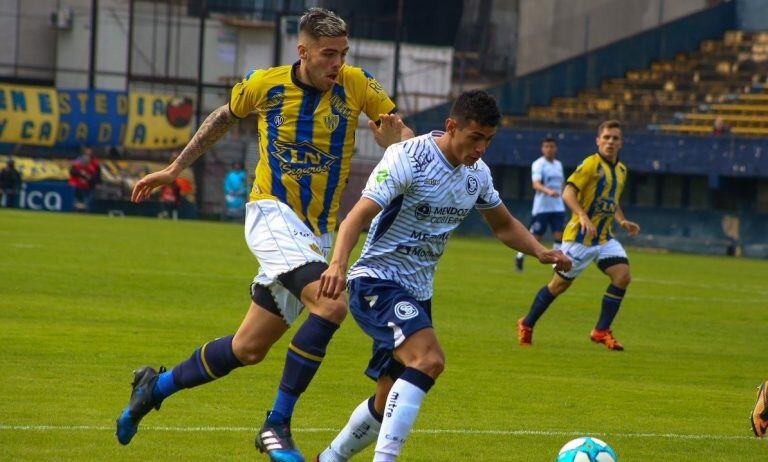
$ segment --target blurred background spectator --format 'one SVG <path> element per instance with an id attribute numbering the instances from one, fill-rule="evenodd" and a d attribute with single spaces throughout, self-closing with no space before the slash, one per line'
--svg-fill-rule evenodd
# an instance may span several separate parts
<path id="1" fill-rule="evenodd" d="M 3 207 L 12 208 L 19 208 L 19 194 L 22 184 L 22 179 L 20 174 L 16 169 L 13 159 L 9 159 L 5 167 L 0 172 L 0 192 L 2 196 L 0 203 Z"/>
<path id="2" fill-rule="evenodd" d="M 226 203 L 225 219 L 242 219 L 244 216 L 244 207 L 247 200 L 247 195 L 248 191 L 246 181 L 247 175 L 241 162 L 235 162 L 231 170 L 227 172 L 224 182 L 225 201 Z"/>
<path id="3" fill-rule="evenodd" d="M 730 133 L 730 126 L 724 122 L 724 118 L 719 116 L 714 119 L 713 126 L 713 135 L 724 135 Z"/>
<path id="4" fill-rule="evenodd" d="M 101 180 L 99 161 L 95 156 L 92 147 L 82 147 L 82 153 L 72 164 L 70 168 L 70 174 L 69 183 L 74 189 L 75 201 L 74 210 L 88 212 L 90 209 L 93 191 L 97 185 Z"/>
<path id="5" fill-rule="evenodd" d="M 180 181 L 177 177 L 171 184 L 163 186 L 160 190 L 160 201 L 163 206 L 163 210 L 158 215 L 159 218 L 170 218 L 174 220 L 178 220 L 179 209 L 181 205 L 182 198 Z M 176 152 L 171 155 L 169 160 L 169 164 L 173 162 L 179 154 Z"/>

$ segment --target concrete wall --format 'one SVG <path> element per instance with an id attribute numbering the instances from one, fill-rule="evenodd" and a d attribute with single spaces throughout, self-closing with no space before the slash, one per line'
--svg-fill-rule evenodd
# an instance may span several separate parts
<path id="1" fill-rule="evenodd" d="M 91 33 L 91 0 L 0 0 L 0 40 L 9 45 L 0 47 L 0 75 L 13 75 L 15 63 L 18 76 L 52 79 L 60 88 L 84 88 L 88 86 L 89 52 Z M 170 7 L 166 4 L 139 0 L 135 2 L 133 27 L 132 76 L 196 80 L 198 61 L 199 18 L 186 16 L 186 2 L 175 2 Z M 203 81 L 207 84 L 229 86 L 253 68 L 266 68 L 272 66 L 275 31 L 271 24 L 235 23 L 225 18 L 213 17 L 206 21 Z M 435 47 L 404 44 L 401 52 L 400 97 L 398 104 L 402 111 L 414 112 L 445 101 L 449 96 L 453 49 L 449 47 Z M 126 0 L 100 0 L 97 21 L 96 88 L 124 90 L 127 84 L 129 6 Z M 394 43 L 352 39 L 349 62 L 364 68 L 377 77 L 384 87 L 392 93 L 394 60 Z M 195 95 L 195 87 L 135 82 L 130 85 L 135 89 Z M 287 21 L 284 28 L 281 62 L 290 63 L 297 59 L 295 34 L 289 33 Z M 49 24 L 50 14 L 63 6 L 73 14 L 71 28 L 59 29 Z M 212 89 L 204 93 L 204 109 L 210 110 L 226 101 L 228 90 Z M 24 68 L 27 63 L 41 69 Z"/>
<path id="2" fill-rule="evenodd" d="M 55 2 L 51 0 L 0 0 L 0 63 L 0 75 L 11 77 L 22 76 L 27 78 L 44 79 L 53 79 L 53 72 L 49 69 L 45 69 L 53 62 L 55 54 L 55 48 L 51 45 L 55 43 L 56 30 L 49 25 L 49 15 L 55 8 Z"/>
<path id="3" fill-rule="evenodd" d="M 736 0 L 736 11 L 738 27 L 740 29 L 751 31 L 764 31 L 768 30 L 768 4 L 763 0 Z"/>
<path id="4" fill-rule="evenodd" d="M 632 35 L 701 10 L 708 6 L 710 0 L 520 0 L 520 16 L 516 72 L 517 76 L 526 74 Z"/>

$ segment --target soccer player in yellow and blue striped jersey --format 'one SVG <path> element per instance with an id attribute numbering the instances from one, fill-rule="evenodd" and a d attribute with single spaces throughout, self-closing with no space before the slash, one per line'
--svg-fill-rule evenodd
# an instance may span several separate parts
<path id="1" fill-rule="evenodd" d="M 249 200 L 276 199 L 288 205 L 315 235 L 319 236 L 334 230 L 340 197 L 349 174 L 359 116 L 363 111 L 371 119 L 378 120 L 380 114 L 388 114 L 396 107 L 376 80 L 362 69 L 346 65 L 330 73 L 327 78 L 334 83 L 326 92 L 305 82 L 300 79 L 301 67 L 299 63 L 251 72 L 233 89 L 229 108 L 234 116 L 242 118 L 255 111 L 259 113 L 258 122 L 260 160 Z"/>
<path id="2" fill-rule="evenodd" d="M 598 152 L 587 157 L 568 179 L 563 195 L 563 200 L 573 213 L 564 231 L 562 249 L 573 261 L 573 268 L 567 272 L 555 272 L 552 280 L 538 292 L 527 315 L 518 321 L 519 344 L 526 346 L 532 345 L 533 327 L 557 296 L 566 291 L 578 275 L 593 261 L 612 281 L 603 297 L 600 317 L 590 336 L 593 342 L 605 344 L 610 350 L 622 351 L 624 346 L 613 337 L 610 327 L 617 313 L 631 279 L 628 259 L 624 248 L 613 236 L 612 228 L 614 220 L 633 237 L 640 231 L 639 225 L 626 219 L 619 203 L 627 177 L 627 167 L 617 158 L 623 142 L 620 122 L 611 119 L 600 124 L 596 141 Z"/>
<path id="3" fill-rule="evenodd" d="M 340 198 L 349 173 L 359 115 L 365 113 L 377 144 L 384 147 L 414 135 L 394 112 L 396 107 L 376 80 L 361 69 L 344 65 L 349 46 L 345 21 L 326 9 L 312 8 L 299 21 L 298 63 L 251 72 L 233 88 L 230 103 L 217 109 L 208 117 L 175 161 L 164 170 L 148 175 L 136 184 L 132 198 L 137 202 L 148 198 L 153 188 L 170 182 L 228 131 L 236 120 L 256 112 L 258 120 L 260 158 L 250 199 L 246 206 L 245 235 L 249 248 L 259 261 L 260 269 L 251 286 L 251 307 L 236 333 L 210 341 L 168 372 L 147 367 L 136 370 L 130 402 L 118 419 L 116 433 L 120 444 L 128 444 L 136 433 L 140 420 L 153 408 L 158 409 L 163 400 L 179 390 L 211 382 L 242 366 L 258 363 L 298 317 L 305 305 L 310 313 L 290 342 L 277 397 L 256 439 L 257 449 L 268 454 L 272 461 L 301 462 L 305 460 L 293 442 L 290 427 L 294 406 L 317 372 L 332 337 L 347 313 L 345 298 L 334 299 L 318 295 L 319 277 L 327 267 L 326 258 L 332 244 Z"/>

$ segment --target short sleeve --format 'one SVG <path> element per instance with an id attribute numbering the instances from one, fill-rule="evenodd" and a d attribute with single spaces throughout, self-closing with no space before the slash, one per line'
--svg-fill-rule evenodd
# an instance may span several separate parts
<path id="1" fill-rule="evenodd" d="M 363 111 L 372 121 L 378 121 L 380 114 L 387 114 L 391 112 L 395 109 L 395 103 L 392 101 L 378 81 L 369 73 L 361 69 L 359 78 L 364 79 Z"/>
<path id="2" fill-rule="evenodd" d="M 495 189 L 490 171 L 487 166 L 484 165 L 481 171 L 482 172 L 481 185 L 475 207 L 478 210 L 485 210 L 495 208 L 502 204 L 501 198 L 497 190 Z"/>
<path id="3" fill-rule="evenodd" d="M 261 100 L 260 84 L 261 78 L 266 71 L 260 70 L 255 70 L 248 73 L 241 82 L 237 83 L 232 89 L 229 107 L 231 113 L 236 117 L 241 119 L 246 117 L 257 108 Z"/>
<path id="4" fill-rule="evenodd" d="M 362 193 L 362 196 L 372 200 L 384 208 L 388 205 L 397 197 L 405 193 L 413 181 L 413 173 L 407 156 L 402 151 L 401 145 L 392 145 L 386 150 L 382 159 L 371 174 Z"/>
<path id="5" fill-rule="evenodd" d="M 541 181 L 543 177 L 542 172 L 543 168 L 543 164 L 538 161 L 534 161 L 532 165 L 531 170 L 532 177 L 531 175 L 532 182 Z"/>
<path id="6" fill-rule="evenodd" d="M 568 178 L 567 183 L 573 185 L 580 191 L 584 189 L 593 177 L 595 173 L 595 166 L 596 164 L 591 157 L 584 160 Z"/>

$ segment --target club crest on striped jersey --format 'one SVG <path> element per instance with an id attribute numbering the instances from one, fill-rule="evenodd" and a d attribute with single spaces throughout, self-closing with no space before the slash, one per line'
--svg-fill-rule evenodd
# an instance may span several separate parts
<path id="1" fill-rule="evenodd" d="M 418 309 L 411 303 L 407 301 L 403 301 L 396 304 L 394 308 L 395 313 L 396 317 L 402 320 L 406 320 L 414 318 L 419 315 Z"/>
<path id="2" fill-rule="evenodd" d="M 324 124 L 326 128 L 329 132 L 333 132 L 339 125 L 340 117 L 338 114 L 327 114 L 323 119 Z"/>
<path id="3" fill-rule="evenodd" d="M 468 175 L 467 177 L 466 184 L 466 190 L 468 194 L 473 195 L 477 193 L 479 184 L 477 178 L 472 175 Z"/>
<path id="4" fill-rule="evenodd" d="M 341 159 L 339 157 L 328 153 L 320 149 L 308 141 L 304 141 L 296 143 L 292 143 L 276 140 L 273 145 L 270 155 L 276 158 L 279 162 L 281 172 L 298 180 L 307 175 L 327 173 L 333 164 Z"/>

